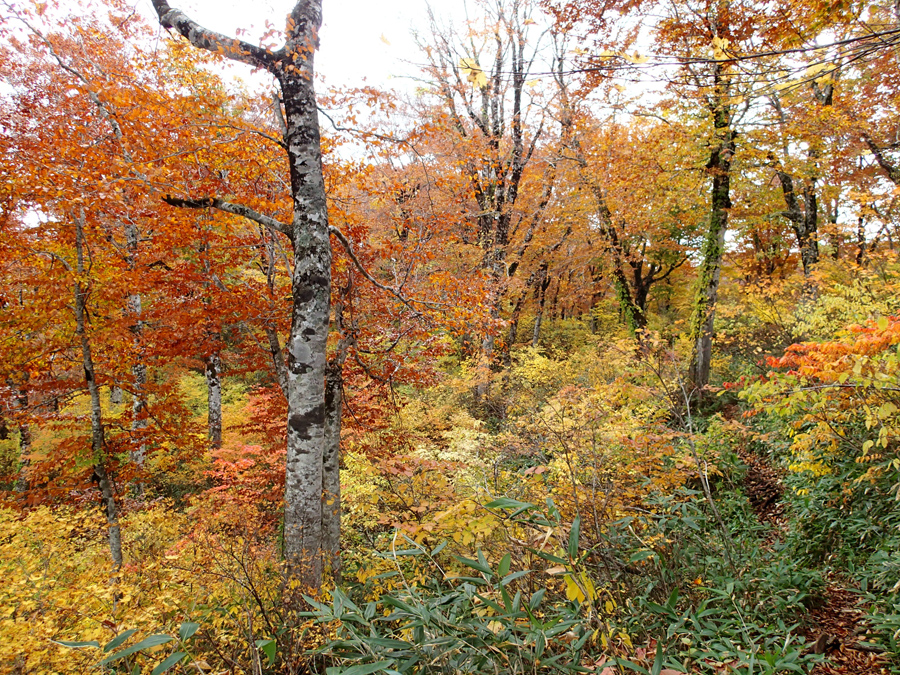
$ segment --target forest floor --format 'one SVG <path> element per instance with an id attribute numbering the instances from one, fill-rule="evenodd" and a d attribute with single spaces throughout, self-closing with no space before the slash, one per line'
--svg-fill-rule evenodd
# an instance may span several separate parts
<path id="1" fill-rule="evenodd" d="M 826 656 L 826 660 L 815 667 L 810 675 L 882 675 L 888 673 L 885 655 L 872 650 L 860 642 L 865 636 L 865 610 L 851 580 L 833 574 L 828 577 L 820 605 L 810 609 L 803 631 L 811 650 Z M 783 536 L 788 526 L 781 500 L 784 490 L 779 472 L 764 459 L 753 453 L 745 452 L 740 455 L 748 470 L 744 479 L 744 487 L 753 508 L 760 521 L 772 527 L 765 543 L 771 545 Z"/>

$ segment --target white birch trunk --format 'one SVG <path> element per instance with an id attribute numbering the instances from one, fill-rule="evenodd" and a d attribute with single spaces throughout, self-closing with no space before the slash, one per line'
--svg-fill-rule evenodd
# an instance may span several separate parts
<path id="1" fill-rule="evenodd" d="M 222 401 L 220 372 L 221 368 L 221 361 L 218 352 L 207 357 L 205 361 L 205 372 L 208 394 L 208 436 L 211 448 L 216 449 L 221 447 L 222 441 Z"/>

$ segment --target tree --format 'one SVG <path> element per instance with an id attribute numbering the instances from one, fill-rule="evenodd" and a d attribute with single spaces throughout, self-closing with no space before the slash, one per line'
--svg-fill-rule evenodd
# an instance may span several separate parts
<path id="1" fill-rule="evenodd" d="M 321 0 L 298 0 L 287 18 L 284 47 L 274 52 L 205 29 L 163 0 L 152 0 L 162 26 L 177 30 L 194 45 L 271 73 L 279 83 L 285 123 L 283 145 L 288 160 L 293 211 L 290 224 L 281 223 L 256 211 L 207 196 L 168 200 L 174 206 L 221 209 L 253 220 L 287 235 L 293 245 L 292 318 L 286 349 L 287 395 L 288 403 L 284 533 L 284 550 L 288 565 L 288 587 L 295 582 L 313 590 L 321 587 L 323 567 L 323 460 L 326 438 L 326 404 L 325 399 L 326 351 L 329 328 L 331 281 L 331 249 L 314 83 L 314 56 L 323 14 Z"/>
<path id="2" fill-rule="evenodd" d="M 526 175 L 544 133 L 545 117 L 536 90 L 529 90 L 529 77 L 541 43 L 529 36 L 529 27 L 535 23 L 532 4 L 525 0 L 484 3 L 481 21 L 470 24 L 468 36 L 440 28 L 432 16 L 432 44 L 422 44 L 430 62 L 426 71 L 440 105 L 425 114 L 440 122 L 447 150 L 468 185 L 469 198 L 476 209 L 471 217 L 476 229 L 474 239 L 482 252 L 480 268 L 490 280 L 486 305 L 495 324 L 501 319 L 510 279 L 521 271 L 521 263 L 543 221 L 555 185 L 555 164 L 550 161 L 529 185 Z M 481 339 L 481 357 L 485 365 L 496 366 L 496 326 Z M 487 394 L 486 382 L 477 386 L 476 396 Z M 511 336 L 515 339 L 515 319 Z M 502 350 L 508 352 L 509 340 Z"/>

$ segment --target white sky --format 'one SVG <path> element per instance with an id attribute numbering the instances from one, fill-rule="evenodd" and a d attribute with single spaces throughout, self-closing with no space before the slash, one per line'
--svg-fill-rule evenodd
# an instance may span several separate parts
<path id="1" fill-rule="evenodd" d="M 425 0 L 323 0 L 323 27 L 320 37 L 320 49 L 316 57 L 316 69 L 328 86 L 358 86 L 364 83 L 376 86 L 402 88 L 407 85 L 396 77 L 417 75 L 417 67 L 404 61 L 419 63 L 422 58 L 411 35 L 412 26 L 427 31 L 427 5 Z M 255 45 L 266 29 L 266 20 L 278 28 L 283 28 L 285 19 L 295 0 L 169 0 L 171 5 L 180 9 L 205 27 L 233 36 L 237 29 L 248 30 L 240 37 Z M 432 0 L 437 16 L 459 13 L 451 10 L 463 6 L 463 0 Z"/>

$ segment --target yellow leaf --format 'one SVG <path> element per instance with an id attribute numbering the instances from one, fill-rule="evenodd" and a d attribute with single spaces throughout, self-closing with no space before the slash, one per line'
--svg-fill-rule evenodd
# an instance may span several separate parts
<path id="1" fill-rule="evenodd" d="M 730 44 L 729 40 L 725 38 L 714 37 L 712 41 L 714 58 L 717 60 L 726 60 L 728 57 L 727 51 Z"/>
<path id="2" fill-rule="evenodd" d="M 631 63 L 636 64 L 640 64 L 647 63 L 650 57 L 642 56 L 636 51 L 632 56 L 622 51 L 621 56 Z"/>
<path id="3" fill-rule="evenodd" d="M 566 595 L 569 600 L 576 600 L 582 603 L 586 598 L 585 594 L 571 575 L 566 575 L 565 579 L 566 585 Z"/>
<path id="4" fill-rule="evenodd" d="M 475 59 L 464 58 L 460 60 L 460 67 L 469 82 L 475 87 L 479 89 L 483 89 L 487 87 L 488 81 L 487 76 L 483 70 Z"/>

